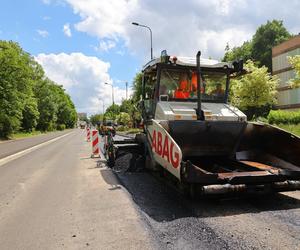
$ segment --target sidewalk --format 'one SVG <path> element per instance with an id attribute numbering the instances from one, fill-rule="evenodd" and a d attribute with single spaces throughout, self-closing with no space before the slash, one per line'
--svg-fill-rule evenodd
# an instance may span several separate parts
<path id="1" fill-rule="evenodd" d="M 82 211 L 80 215 L 87 215 L 79 220 L 85 220 L 85 224 L 90 226 L 86 229 L 89 236 L 89 243 L 92 249 L 154 249 L 151 233 L 146 224 L 142 219 L 130 195 L 120 184 L 112 171 L 105 166 L 103 159 L 95 158 L 89 158 L 91 154 L 91 143 L 85 142 L 84 149 L 81 156 L 80 175 L 82 179 L 80 182 L 85 184 L 81 187 L 80 195 L 81 197 L 79 205 Z"/>

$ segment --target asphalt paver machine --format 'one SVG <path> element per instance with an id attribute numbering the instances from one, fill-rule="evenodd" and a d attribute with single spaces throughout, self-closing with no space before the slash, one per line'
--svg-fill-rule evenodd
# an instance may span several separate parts
<path id="1" fill-rule="evenodd" d="M 139 152 L 143 159 L 145 167 L 154 171 L 162 171 L 176 180 L 180 187 L 191 195 L 200 194 L 246 193 L 290 191 L 300 189 L 300 138 L 288 132 L 268 124 L 247 121 L 246 115 L 237 108 L 228 104 L 229 86 L 231 77 L 244 73 L 242 61 L 228 62 L 221 62 L 201 58 L 200 51 L 195 58 L 169 56 L 164 50 L 160 58 L 154 59 L 145 65 L 142 72 L 143 76 L 142 95 L 139 107 L 142 113 L 144 128 L 144 132 L 136 135 L 134 139 L 119 141 L 110 140 L 113 144 L 108 147 L 108 162 L 112 167 L 120 152 L 132 151 Z"/>

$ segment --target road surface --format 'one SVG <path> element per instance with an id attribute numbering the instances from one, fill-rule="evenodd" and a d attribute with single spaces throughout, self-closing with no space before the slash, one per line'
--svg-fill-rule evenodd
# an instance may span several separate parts
<path id="1" fill-rule="evenodd" d="M 85 141 L 85 130 L 74 130 L 71 134 L 0 166 L 0 249 L 279 249 L 300 249 L 300 192 L 282 193 L 270 196 L 223 200 L 187 200 L 181 196 L 171 187 L 147 172 L 122 172 L 114 173 L 106 167 L 102 160 L 90 158 L 91 144 Z"/>
<path id="2" fill-rule="evenodd" d="M 103 166 L 99 159 L 91 159 L 91 144 L 86 142 L 84 130 L 74 130 L 72 133 L 50 144 L 44 146 L 19 158 L 0 166 L 0 249 L 152 249 L 151 236 L 136 209 L 129 195 L 118 183 L 112 172 Z"/>

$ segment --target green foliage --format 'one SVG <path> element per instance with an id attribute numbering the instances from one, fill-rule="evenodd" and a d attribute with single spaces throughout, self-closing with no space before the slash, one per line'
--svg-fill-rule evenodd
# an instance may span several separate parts
<path id="1" fill-rule="evenodd" d="M 248 41 L 245 41 L 242 46 L 238 47 L 234 47 L 231 49 L 230 49 L 228 44 L 225 50 L 225 54 L 222 60 L 224 62 L 237 60 L 242 59 L 245 61 L 251 59 L 252 49 L 252 42 Z"/>
<path id="2" fill-rule="evenodd" d="M 92 115 L 89 119 L 91 123 L 95 126 L 101 123 L 103 119 L 103 116 L 105 115 L 101 114 L 94 114 L 96 115 Z"/>
<path id="3" fill-rule="evenodd" d="M 41 130 L 42 131 L 51 131 L 55 129 L 55 125 L 57 121 L 57 112 L 58 108 L 54 94 L 54 86 L 53 88 L 54 83 L 48 79 L 46 79 L 38 83 L 35 89 L 35 93 L 38 98 L 38 108 L 40 115 L 38 122 L 37 128 Z"/>
<path id="4" fill-rule="evenodd" d="M 64 124 L 58 124 L 57 126 L 57 130 L 60 130 L 61 131 L 66 129 L 66 125 Z"/>
<path id="5" fill-rule="evenodd" d="M 32 89 L 34 82 L 33 81 L 37 63 L 32 59 L 28 53 L 24 52 L 20 46 L 17 43 L 4 41 L 0 41 L 0 111 L 1 115 L 0 122 L 0 137 L 7 137 L 14 131 L 19 129 L 20 127 L 24 112 L 25 104 L 27 99 L 33 97 Z"/>
<path id="6" fill-rule="evenodd" d="M 261 25 L 257 30 L 253 37 L 252 44 L 252 58 L 256 61 L 258 61 L 260 66 L 265 65 L 271 73 L 272 69 L 272 47 L 273 47 L 287 40 L 292 36 L 283 25 L 283 21 L 277 20 L 273 20 L 271 21 L 267 21 L 266 25 Z"/>
<path id="7" fill-rule="evenodd" d="M 117 116 L 117 120 L 118 124 L 125 125 L 127 125 L 127 127 L 130 122 L 131 122 L 131 118 L 129 114 L 124 112 L 122 112 L 118 115 Z"/>
<path id="8" fill-rule="evenodd" d="M 133 84 L 133 88 L 134 92 L 133 94 L 133 98 L 132 98 L 134 102 L 135 103 L 139 102 L 140 98 L 142 94 L 142 78 L 143 74 L 140 72 L 138 73 L 137 73 L 134 79 Z"/>
<path id="9" fill-rule="evenodd" d="M 77 114 L 74 105 L 71 100 L 69 95 L 66 94 L 62 86 L 56 84 L 47 78 L 42 81 L 38 82 L 35 89 L 35 93 L 38 99 L 38 108 L 40 115 L 37 128 L 43 131 L 50 131 L 55 129 L 55 124 L 65 124 L 66 128 L 71 128 L 75 125 L 77 118 Z"/>
<path id="10" fill-rule="evenodd" d="M 16 43 L 11 41 L 0 41 L 0 137 L 8 137 L 12 134 L 20 130 L 27 131 L 31 131 L 37 128 L 45 131 L 56 129 L 57 124 L 64 124 L 68 127 L 73 127 L 77 119 L 77 114 L 74 105 L 69 97 L 60 86 L 51 81 L 45 77 L 42 67 L 26 52 Z"/>
<path id="11" fill-rule="evenodd" d="M 114 115 L 118 115 L 120 112 L 120 106 L 116 104 L 113 104 L 106 109 L 106 113 L 111 113 L 109 112 L 116 114 Z"/>
<path id="12" fill-rule="evenodd" d="M 278 82 L 278 78 L 268 73 L 267 68 L 263 66 L 264 67 L 259 68 L 249 59 L 244 66 L 248 73 L 244 75 L 237 79 L 233 79 L 231 82 L 231 98 L 230 100 L 232 104 L 242 110 L 247 114 L 250 120 L 253 116 L 257 117 L 262 115 L 262 111 L 267 112 L 272 105 L 276 103 L 276 97 Z"/>
<path id="13" fill-rule="evenodd" d="M 22 124 L 21 126 L 24 131 L 29 132 L 33 131 L 33 130 L 37 125 L 38 120 L 40 115 L 38 110 L 37 101 L 35 98 L 28 98 L 26 101 L 24 109 L 23 108 Z"/>
<path id="14" fill-rule="evenodd" d="M 62 86 L 57 85 L 53 85 L 54 89 L 56 98 L 57 107 L 57 123 L 60 124 L 65 124 L 66 128 L 73 128 L 77 119 L 77 115 L 74 104 L 71 100 L 70 96 L 63 91 L 65 91 L 62 87 Z"/>
<path id="15" fill-rule="evenodd" d="M 112 112 L 105 112 L 104 116 L 104 120 L 111 120 L 115 121 L 117 116 L 117 114 Z"/>
<path id="16" fill-rule="evenodd" d="M 123 100 L 120 106 L 116 104 L 112 105 L 106 109 L 106 111 L 104 115 L 104 119 L 109 120 L 117 121 L 119 123 L 123 124 L 127 126 L 135 126 L 141 118 L 140 112 L 137 110 L 136 105 L 133 98 L 127 100 Z"/>
<path id="17" fill-rule="evenodd" d="M 128 126 L 120 125 L 118 126 L 117 126 L 116 130 L 120 132 L 126 131 L 130 128 Z"/>
<path id="18" fill-rule="evenodd" d="M 14 129 L 19 125 L 19 121 L 17 117 L 14 116 L 10 117 L 9 115 L 2 113 L 0 113 L 0 137 L 2 138 L 6 138 L 13 133 Z"/>
<path id="19" fill-rule="evenodd" d="M 283 22 L 278 20 L 274 20 L 270 21 L 267 21 L 267 23 L 258 27 L 258 28 L 250 41 L 244 42 L 242 46 L 235 47 L 231 49 L 228 44 L 225 49 L 225 54 L 222 60 L 225 61 L 232 61 L 238 59 L 244 59 L 244 61 L 251 59 L 260 66 L 266 66 L 269 72 L 273 71 L 272 70 L 272 47 L 273 47 L 287 40 L 292 36 L 283 25 Z"/>
<path id="20" fill-rule="evenodd" d="M 291 65 L 292 65 L 293 69 L 295 69 L 296 73 L 296 75 L 294 79 L 291 79 L 289 83 L 292 88 L 299 88 L 300 86 L 300 55 L 297 55 L 293 57 L 288 57 L 288 60 Z"/>
<path id="21" fill-rule="evenodd" d="M 15 133 L 10 137 L 13 139 L 18 139 L 30 137 L 38 135 L 41 135 L 42 133 L 41 131 L 37 131 L 35 130 L 31 132 L 19 132 Z"/>
<path id="22" fill-rule="evenodd" d="M 115 121 L 117 117 L 120 113 L 120 106 L 116 104 L 113 104 L 107 108 L 105 113 L 104 115 L 104 119 L 108 120 L 112 120 Z"/>
<path id="23" fill-rule="evenodd" d="M 300 122 L 300 111 L 291 111 L 275 110 L 271 110 L 267 118 L 268 118 L 268 122 L 272 124 L 299 124 Z"/>
<path id="24" fill-rule="evenodd" d="M 134 107 L 133 100 L 131 99 L 127 99 L 129 100 L 123 100 L 120 106 L 120 112 L 122 112 L 131 113 L 131 112 Z"/>
<path id="25" fill-rule="evenodd" d="M 132 126 L 136 126 L 136 125 L 141 119 L 141 114 L 137 107 L 137 103 L 134 102 L 134 99 L 131 99 L 127 100 L 123 100 L 122 104 L 121 105 L 120 111 L 128 113 L 130 117 L 130 121 L 132 125 Z"/>

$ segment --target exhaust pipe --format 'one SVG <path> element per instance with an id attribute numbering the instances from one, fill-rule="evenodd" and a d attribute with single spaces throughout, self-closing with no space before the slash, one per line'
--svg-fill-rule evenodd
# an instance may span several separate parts
<path id="1" fill-rule="evenodd" d="M 197 70 L 197 108 L 196 112 L 197 116 L 197 120 L 204 120 L 203 111 L 202 113 L 201 104 L 201 74 L 200 61 L 201 51 L 198 51 L 197 56 L 196 54 Z"/>

